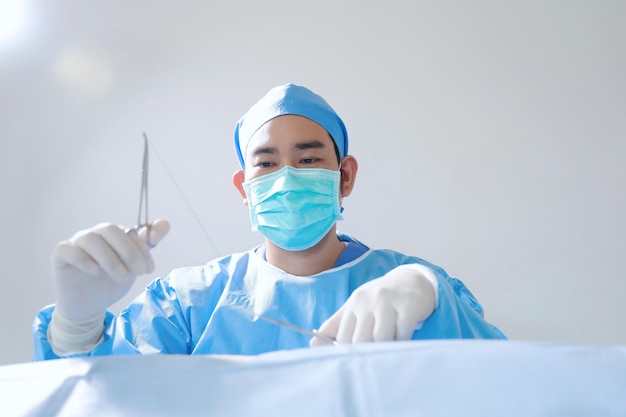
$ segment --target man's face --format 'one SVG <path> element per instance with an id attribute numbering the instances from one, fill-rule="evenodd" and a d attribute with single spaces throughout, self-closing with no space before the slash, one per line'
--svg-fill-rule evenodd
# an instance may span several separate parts
<path id="1" fill-rule="evenodd" d="M 254 178 L 277 171 L 285 166 L 291 166 L 297 168 L 320 168 L 332 170 L 337 170 L 339 166 L 333 140 L 323 127 L 307 118 L 295 115 L 284 115 L 275 118 L 263 125 L 253 136 L 247 146 L 245 154 L 245 180 L 248 181 Z"/>

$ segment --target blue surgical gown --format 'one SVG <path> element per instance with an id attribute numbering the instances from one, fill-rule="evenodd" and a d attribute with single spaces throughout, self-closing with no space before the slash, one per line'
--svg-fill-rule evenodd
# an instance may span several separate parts
<path id="1" fill-rule="evenodd" d="M 499 329 L 484 320 L 482 307 L 461 281 L 451 277 L 441 268 L 416 257 L 407 256 L 392 250 L 373 250 L 346 235 L 339 235 L 339 239 L 361 247 L 360 255 L 348 262 L 312 276 L 293 276 L 271 265 L 255 250 L 222 257 L 202 266 L 175 269 L 165 278 L 157 278 L 117 317 L 107 311 L 103 340 L 91 352 L 74 356 L 163 353 L 176 354 L 237 354 L 248 355 L 277 350 L 307 347 L 310 337 L 266 321 L 256 319 L 256 314 L 262 314 L 309 329 L 317 328 L 342 306 L 355 289 L 367 282 L 382 276 L 399 265 L 417 263 L 431 268 L 438 280 L 438 305 L 434 312 L 413 334 L 414 339 L 470 338 L 506 338 Z M 34 323 L 34 360 L 57 359 L 47 339 L 47 332 L 54 306 L 48 306 L 39 312 Z"/>

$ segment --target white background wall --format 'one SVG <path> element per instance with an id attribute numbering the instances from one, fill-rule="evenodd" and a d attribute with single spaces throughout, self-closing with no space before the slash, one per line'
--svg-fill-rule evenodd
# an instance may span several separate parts
<path id="1" fill-rule="evenodd" d="M 271 87 L 288 81 L 305 85 L 324 96 L 346 121 L 351 139 L 350 150 L 361 162 L 356 191 L 346 202 L 342 230 L 377 248 L 389 247 L 430 260 L 465 282 L 483 304 L 488 318 L 512 338 L 588 344 L 626 344 L 626 283 L 623 264 L 626 246 L 626 165 L 626 24 L 626 3 L 618 0 L 492 1 L 180 1 L 28 2 L 22 32 L 0 41 L 1 243 L 0 364 L 29 361 L 32 353 L 30 327 L 37 310 L 52 301 L 48 258 L 57 242 L 104 220 L 133 226 L 138 206 L 142 144 L 141 132 L 145 130 L 222 254 L 247 249 L 262 239 L 250 231 L 247 213 L 229 178 L 238 167 L 231 138 L 235 121 Z M 159 276 L 178 266 L 203 263 L 217 255 L 153 151 L 150 180 L 151 216 L 171 219 L 172 233 L 154 252 Z M 131 292 L 135 296 L 154 276 L 141 277 Z M 117 312 L 130 296 L 114 307 Z"/>

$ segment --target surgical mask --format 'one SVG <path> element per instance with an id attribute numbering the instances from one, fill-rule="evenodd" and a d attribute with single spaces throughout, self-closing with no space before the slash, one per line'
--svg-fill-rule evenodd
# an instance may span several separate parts
<path id="1" fill-rule="evenodd" d="M 339 196 L 340 171 L 312 168 L 302 169 L 286 166 L 277 171 L 242 183 L 248 200 L 253 231 L 259 231 L 272 242 L 280 248 L 291 251 L 305 250 L 317 244 L 331 229 L 337 220 L 342 220 Z"/>

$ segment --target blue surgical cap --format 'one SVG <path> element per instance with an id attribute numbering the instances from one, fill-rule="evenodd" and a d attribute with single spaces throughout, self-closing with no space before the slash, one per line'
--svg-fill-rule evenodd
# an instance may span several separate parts
<path id="1" fill-rule="evenodd" d="M 234 133 L 235 146 L 241 167 L 245 166 L 245 152 L 249 141 L 257 130 L 267 122 L 276 117 L 289 114 L 303 116 L 317 123 L 325 128 L 335 142 L 341 158 L 347 155 L 348 149 L 348 140 L 347 133 L 344 123 L 332 108 L 323 98 L 304 87 L 292 84 L 285 84 L 272 89 L 254 105 L 247 112 L 237 123 Z"/>

